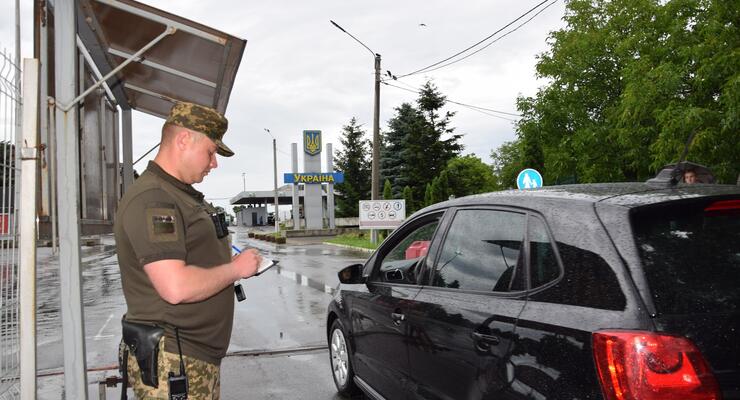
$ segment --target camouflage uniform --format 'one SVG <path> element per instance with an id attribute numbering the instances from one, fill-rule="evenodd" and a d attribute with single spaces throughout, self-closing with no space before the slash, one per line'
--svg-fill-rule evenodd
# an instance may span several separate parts
<path id="1" fill-rule="evenodd" d="M 127 305 L 126 321 L 152 323 L 165 328 L 164 337 L 159 341 L 158 374 L 158 389 L 142 383 L 139 367 L 130 349 L 127 363 L 130 384 L 138 399 L 167 399 L 169 393 L 168 372 L 180 373 L 177 341 L 174 334 L 174 327 L 178 328 L 189 388 L 189 399 L 218 399 L 220 390 L 220 362 L 227 350 L 233 322 L 234 299 L 233 288 L 229 286 L 205 300 L 193 303 L 171 304 L 160 297 L 144 270 L 144 266 L 157 261 L 170 259 L 183 260 L 186 264 L 208 269 L 231 261 L 230 236 L 218 238 L 211 215 L 217 210 L 204 200 L 204 196 L 191 186 L 170 175 L 154 162 L 150 162 L 146 170 L 127 191 L 120 202 L 114 225 L 114 230 L 123 290 Z M 221 141 L 228 124 L 226 118 L 215 110 L 190 103 L 177 103 L 172 109 L 166 123 L 183 127 L 204 134 L 218 146 L 218 155 L 229 156 L 235 154 Z M 120 346 L 121 355 L 124 344 Z"/>
<path id="2" fill-rule="evenodd" d="M 132 388 L 137 399 L 146 400 L 168 400 L 168 372 L 172 371 L 178 374 L 180 366 L 179 354 L 164 351 L 164 339 L 159 344 L 158 381 L 158 387 L 154 388 L 143 383 L 141 377 L 139 366 L 132 352 L 128 352 L 128 385 Z M 220 372 L 218 366 L 192 357 L 183 355 L 188 383 L 188 400 L 220 400 Z M 124 343 L 121 343 L 119 350 L 119 358 L 122 357 Z"/>

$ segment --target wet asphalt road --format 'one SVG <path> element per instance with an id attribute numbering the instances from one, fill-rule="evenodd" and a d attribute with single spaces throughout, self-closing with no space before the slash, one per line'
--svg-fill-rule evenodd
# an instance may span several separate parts
<path id="1" fill-rule="evenodd" d="M 232 240 L 237 247 L 256 247 L 266 257 L 280 260 L 279 265 L 259 276 L 242 281 L 247 299 L 236 303 L 234 326 L 228 355 L 222 363 L 222 399 L 337 399 L 331 375 L 326 347 L 326 308 L 338 283 L 336 273 L 345 266 L 364 261 L 369 253 L 315 243 L 310 240 L 288 245 L 277 245 L 247 238 L 246 230 L 236 228 Z M 115 368 L 120 331 L 120 319 L 126 310 L 112 237 L 103 237 L 103 245 L 83 248 L 83 290 L 89 394 L 90 399 L 99 399 L 97 381 L 118 374 Z M 37 333 L 39 381 L 38 399 L 62 399 L 63 373 L 63 346 L 59 305 L 59 264 L 49 249 L 40 248 L 38 258 Z M 107 389 L 107 399 L 119 398 L 119 388 Z"/>

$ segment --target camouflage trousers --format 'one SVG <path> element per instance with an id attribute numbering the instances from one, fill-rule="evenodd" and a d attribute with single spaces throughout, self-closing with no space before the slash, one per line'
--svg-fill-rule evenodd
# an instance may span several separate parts
<path id="1" fill-rule="evenodd" d="M 172 372 L 177 375 L 180 371 L 180 359 L 178 353 L 172 353 L 164 351 L 164 340 L 160 340 L 158 362 L 158 387 L 154 388 L 144 384 L 141 380 L 141 373 L 135 357 L 130 350 L 127 363 L 128 367 L 128 384 L 133 389 L 136 399 L 143 400 L 167 400 L 169 395 L 168 373 Z M 220 400 L 220 370 L 219 366 L 184 355 L 183 357 L 188 381 L 188 400 Z M 119 347 L 119 360 L 122 356 L 124 345 L 122 341 Z"/>

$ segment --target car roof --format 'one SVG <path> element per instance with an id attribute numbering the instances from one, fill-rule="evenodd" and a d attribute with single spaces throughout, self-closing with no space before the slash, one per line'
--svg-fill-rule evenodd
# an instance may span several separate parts
<path id="1" fill-rule="evenodd" d="M 628 182 L 624 183 L 606 183 L 548 186 L 536 189 L 518 190 L 510 190 L 467 196 L 439 203 L 420 210 L 425 212 L 446 207 L 494 204 L 505 204 L 518 205 L 524 202 L 529 203 L 533 200 L 544 199 L 556 201 L 560 200 L 570 203 L 576 202 L 593 203 L 600 202 L 606 204 L 631 208 L 668 201 L 699 197 L 714 196 L 740 195 L 740 186 L 734 185 L 702 184 L 679 184 L 672 187 L 643 183 Z"/>

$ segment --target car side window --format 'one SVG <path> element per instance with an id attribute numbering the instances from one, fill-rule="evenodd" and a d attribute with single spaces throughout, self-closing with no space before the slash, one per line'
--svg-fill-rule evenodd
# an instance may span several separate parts
<path id="1" fill-rule="evenodd" d="M 555 280 L 560 276 L 560 268 L 557 261 L 554 250 L 547 232 L 544 222 L 540 219 L 536 217 L 530 216 L 528 231 L 529 229 L 530 265 L 530 282 L 532 288 L 537 288 Z"/>
<path id="2" fill-rule="evenodd" d="M 517 273 L 521 274 L 524 263 L 524 254 L 522 250 L 524 238 L 525 214 L 506 211 L 474 209 L 476 210 L 461 210 L 456 213 L 444 242 L 432 278 L 432 286 L 490 292 L 507 292 L 520 289 L 512 286 L 513 282 L 522 280 L 516 278 Z"/>
<path id="3" fill-rule="evenodd" d="M 420 264 L 426 255 L 439 222 L 439 217 L 433 217 L 401 238 L 397 239 L 397 244 L 388 252 L 383 257 L 380 261 L 380 266 L 378 272 L 374 276 L 375 281 L 395 283 L 416 284 L 417 280 L 416 275 L 419 271 Z"/>

